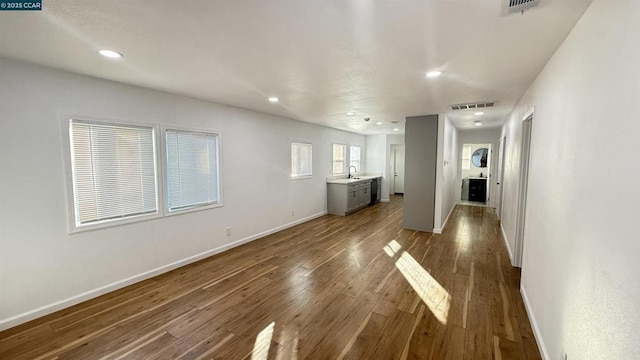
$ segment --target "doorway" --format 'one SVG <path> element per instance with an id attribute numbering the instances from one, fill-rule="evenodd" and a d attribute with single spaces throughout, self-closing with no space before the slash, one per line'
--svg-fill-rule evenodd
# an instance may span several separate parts
<path id="1" fill-rule="evenodd" d="M 393 176 L 392 181 L 392 187 L 391 192 L 395 194 L 404 194 L 405 161 L 405 145 L 391 145 L 391 168 Z"/>
<path id="2" fill-rule="evenodd" d="M 461 184 L 460 203 L 464 205 L 471 205 L 484 206 L 488 205 L 490 195 L 491 183 L 490 179 L 491 175 L 492 143 L 485 143 L 475 144 L 469 143 L 462 146 L 461 161 Z"/>
<path id="3" fill-rule="evenodd" d="M 514 265 L 518 267 L 522 267 L 522 262 L 524 242 L 526 210 L 530 155 L 532 127 L 533 113 L 528 115 L 522 123 L 523 132 L 521 148 L 522 159 L 520 166 L 520 182 L 518 198 L 518 204 L 516 225 L 515 254 Z"/>

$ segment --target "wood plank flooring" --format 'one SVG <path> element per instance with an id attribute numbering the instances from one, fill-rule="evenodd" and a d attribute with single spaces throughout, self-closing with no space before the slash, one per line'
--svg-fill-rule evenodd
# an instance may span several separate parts
<path id="1" fill-rule="evenodd" d="M 383 359 L 541 359 L 519 291 L 519 271 L 510 265 L 493 210 L 485 207 L 457 206 L 443 234 L 439 235 L 402 229 L 402 196 L 395 196 L 390 203 L 381 203 L 346 217 L 328 215 L 266 237 L 226 252 L 5 331 L 0 333 L 0 359 Z"/>

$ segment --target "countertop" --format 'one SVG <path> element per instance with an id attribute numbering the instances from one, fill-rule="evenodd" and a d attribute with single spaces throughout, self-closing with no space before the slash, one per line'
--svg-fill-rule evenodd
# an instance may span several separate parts
<path id="1" fill-rule="evenodd" d="M 487 177 L 468 177 L 468 179 L 478 179 L 487 180 Z"/>
<path id="2" fill-rule="evenodd" d="M 369 181 L 376 178 L 380 178 L 383 176 L 381 175 L 367 175 L 357 176 L 357 175 L 354 177 L 349 179 L 345 178 L 334 178 L 336 179 L 327 178 L 326 182 L 332 184 L 351 184 L 360 182 Z"/>

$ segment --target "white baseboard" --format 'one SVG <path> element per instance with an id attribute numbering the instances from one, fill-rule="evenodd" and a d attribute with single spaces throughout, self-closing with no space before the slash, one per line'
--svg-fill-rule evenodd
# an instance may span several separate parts
<path id="1" fill-rule="evenodd" d="M 450 211 L 445 220 L 440 228 L 435 228 L 434 227 L 433 232 L 437 234 L 442 234 L 442 233 L 445 228 L 447 223 L 457 204 L 458 203 L 454 203 L 450 210 Z"/>
<path id="2" fill-rule="evenodd" d="M 241 245 L 277 232 L 314 219 L 326 215 L 328 211 L 324 211 L 262 232 L 261 232 L 227 244 L 154 269 L 142 273 L 65 299 L 13 316 L 9 318 L 0 320 L 0 331 L 2 331 L 21 324 L 69 307 L 150 278 L 206 258 Z"/>
<path id="3" fill-rule="evenodd" d="M 390 202 L 390 199 L 381 199 L 380 202 L 382 202 L 386 203 Z"/>
<path id="4" fill-rule="evenodd" d="M 526 291 L 521 284 L 520 291 L 522 296 L 526 311 L 533 329 L 535 338 L 539 349 L 541 353 L 543 360 L 549 360 L 551 359 L 549 355 L 546 347 L 542 339 L 542 336 L 539 327 L 532 310 L 529 301 Z"/>
<path id="5" fill-rule="evenodd" d="M 512 250 L 509 245 L 509 242 L 506 235 L 505 231 L 503 227 L 503 223 L 501 221 L 500 223 L 500 227 L 503 239 L 504 242 L 508 252 L 510 261 L 512 266 L 515 266 L 515 261 Z"/>

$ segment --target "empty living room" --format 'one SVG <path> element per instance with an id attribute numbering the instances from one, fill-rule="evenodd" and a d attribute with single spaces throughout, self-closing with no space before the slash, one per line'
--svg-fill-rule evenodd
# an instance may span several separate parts
<path id="1" fill-rule="evenodd" d="M 640 44 L 632 35 L 640 33 L 640 0 L 522 0 L 158 1 L 0 0 L 0 359 L 279 359 L 640 360 L 640 233 L 634 225 L 640 209 L 634 190 L 640 171 L 635 162 L 640 124 L 635 107 L 640 97 Z"/>

